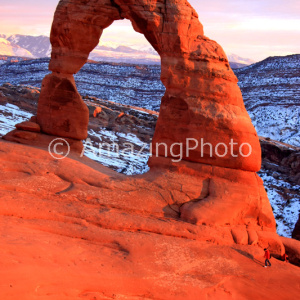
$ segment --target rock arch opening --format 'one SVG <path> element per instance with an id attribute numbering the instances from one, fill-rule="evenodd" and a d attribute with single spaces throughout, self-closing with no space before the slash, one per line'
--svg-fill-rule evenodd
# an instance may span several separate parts
<path id="1" fill-rule="evenodd" d="M 89 60 L 74 77 L 76 85 L 89 109 L 88 137 L 84 144 L 84 154 L 94 160 L 119 172 L 129 175 L 140 174 L 148 170 L 147 163 L 149 156 L 150 143 L 153 136 L 162 97 L 166 91 L 160 79 L 161 68 L 159 55 L 141 33 L 135 32 L 129 20 L 117 20 L 104 30 L 99 43 L 89 56 Z"/>
<path id="2" fill-rule="evenodd" d="M 100 38 L 100 42 L 90 55 L 89 59 L 97 59 L 97 55 L 99 55 L 103 61 L 122 63 L 147 64 L 160 64 L 160 56 L 155 50 L 143 34 L 135 31 L 130 20 L 126 19 L 122 20 L 116 20 L 108 27 L 104 29 Z"/>
<path id="3" fill-rule="evenodd" d="M 161 82 L 160 77 L 161 69 L 160 56 L 142 34 L 135 32 L 129 20 L 118 20 L 113 22 L 110 26 L 103 31 L 98 44 L 89 55 L 89 63 L 84 65 L 74 77 L 77 86 L 83 95 L 88 95 L 122 104 L 140 107 L 151 110 L 158 111 L 165 88 Z"/>

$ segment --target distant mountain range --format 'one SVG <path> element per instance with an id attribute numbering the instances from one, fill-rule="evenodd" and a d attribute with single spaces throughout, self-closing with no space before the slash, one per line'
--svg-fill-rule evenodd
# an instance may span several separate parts
<path id="1" fill-rule="evenodd" d="M 51 47 L 49 37 L 45 36 L 36 36 L 24 35 L 20 35 L 16 34 L 18 35 L 14 35 L 7 37 L 7 40 L 13 45 L 15 45 L 27 50 L 29 52 L 30 52 L 33 57 L 36 58 L 50 57 L 51 51 Z"/>
<path id="2" fill-rule="evenodd" d="M 122 45 L 112 42 L 101 42 L 92 52 L 89 57 L 90 60 L 99 61 L 123 63 L 146 64 L 160 64 L 160 58 L 157 52 L 150 46 L 131 44 Z M 22 35 L 18 34 L 9 36 L 0 33 L 0 55 L 7 56 L 18 56 L 32 58 L 39 58 L 50 57 L 51 53 L 51 45 L 48 36 L 38 36 Z M 240 68 L 254 63 L 254 61 L 250 59 L 241 57 L 234 54 L 229 54 L 228 57 L 232 68 Z"/>
<path id="3" fill-rule="evenodd" d="M 22 56 L 32 58 L 34 58 L 34 55 L 24 48 L 23 48 L 16 44 L 11 43 L 10 41 L 2 37 L 0 37 L 0 54 L 3 54 L 9 56 Z"/>
<path id="4" fill-rule="evenodd" d="M 245 66 L 250 65 L 254 63 L 255 63 L 255 61 L 251 59 L 241 57 L 235 54 L 229 54 L 228 56 L 228 60 L 231 62 L 239 64 Z"/>

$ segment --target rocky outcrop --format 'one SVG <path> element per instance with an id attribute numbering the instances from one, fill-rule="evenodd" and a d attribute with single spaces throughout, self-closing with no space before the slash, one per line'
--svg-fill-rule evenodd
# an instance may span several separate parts
<path id="1" fill-rule="evenodd" d="M 183 222 L 178 216 L 179 204 L 197 198 L 202 190 L 205 197 L 209 183 L 193 173 L 188 174 L 183 168 L 180 173 L 170 170 L 155 169 L 142 176 L 124 176 L 84 158 L 78 160 L 72 159 L 56 160 L 46 151 L 27 146 L 15 144 L 0 140 L 0 219 L 1 259 L 4 266 L 0 271 L 2 277 L 0 293 L 1 299 L 109 299 L 164 299 L 168 300 L 221 299 L 296 299 L 300 292 L 298 284 L 300 280 L 299 268 L 271 257 L 272 268 L 264 269 L 263 247 L 270 245 L 273 253 L 279 249 L 278 236 L 271 232 L 261 231 L 250 223 L 246 231 L 244 226 L 210 226 Z M 229 185 L 234 178 L 223 178 L 216 172 L 212 181 Z M 245 179 L 243 187 L 247 188 Z M 249 192 L 251 185 L 244 193 Z"/>
<path id="2" fill-rule="evenodd" d="M 300 241 L 294 239 L 282 237 L 280 237 L 281 240 L 284 245 L 286 253 L 288 256 L 288 261 L 291 263 L 296 265 L 300 267 Z"/>
<path id="3" fill-rule="evenodd" d="M 87 138 L 87 129 L 89 117 L 88 109 L 77 90 L 73 76 L 67 75 L 62 75 L 58 74 L 51 74 L 45 77 L 42 84 L 42 89 L 38 104 L 37 121 L 40 124 L 42 131 L 48 134 L 75 139 L 82 140 Z"/>
<path id="4" fill-rule="evenodd" d="M 271 171 L 276 178 L 276 172 L 278 177 L 294 184 L 295 185 L 300 185 L 300 148 L 286 144 L 266 138 L 260 137 L 260 141 L 262 149 L 262 156 L 263 162 L 262 167 Z"/>
<path id="5" fill-rule="evenodd" d="M 39 134 L 40 130 L 40 127 L 36 122 L 32 121 L 26 121 L 21 123 L 20 123 L 16 125 L 16 127 L 18 130 L 22 130 L 32 132 L 38 132 Z M 36 119 L 35 117 L 32 118 Z"/>
<path id="6" fill-rule="evenodd" d="M 180 185 L 183 179 L 182 173 L 196 178 L 190 181 L 189 188 L 181 188 L 187 191 L 194 191 L 194 194 L 189 196 L 187 200 L 178 202 L 178 206 L 181 219 L 194 224 L 221 226 L 247 225 L 247 227 L 263 228 L 268 231 L 275 232 L 275 222 L 262 181 L 256 173 L 237 170 L 230 170 L 230 172 L 224 168 L 201 164 L 197 164 L 186 162 L 175 163 L 168 159 L 159 157 L 151 160 L 150 166 L 151 170 L 157 170 L 165 169 L 165 173 L 169 170 L 178 175 L 177 181 Z M 169 187 L 169 191 L 174 189 L 174 187 Z"/>
<path id="7" fill-rule="evenodd" d="M 299 215 L 298 210 L 300 198 L 299 192 L 300 176 L 300 148 L 266 138 L 260 137 L 260 141 L 262 149 L 262 168 L 259 174 L 264 181 L 264 185 L 268 193 L 273 208 L 273 212 L 277 222 L 277 230 L 278 234 L 289 237 L 294 237 L 292 234 Z"/>
<path id="8" fill-rule="evenodd" d="M 93 97 L 84 96 L 83 99 L 89 109 L 90 117 L 88 131 L 88 147 L 85 147 L 85 155 L 111 169 L 127 175 L 134 175 L 141 174 L 147 171 L 147 162 L 149 154 L 149 144 L 154 133 L 158 115 L 158 113 L 140 108 L 127 106 Z M 268 196 L 272 206 L 277 225 L 277 231 L 280 235 L 291 237 L 291 235 L 299 215 L 293 216 L 297 210 L 292 208 L 299 202 L 299 194 L 295 180 L 297 172 L 295 160 L 290 158 L 296 158 L 299 151 L 294 147 L 272 140 L 260 137 L 262 152 L 262 169 L 258 174 L 264 178 L 264 186 L 269 193 Z M 6 120 L 2 127 L 3 134 L 12 129 L 14 123 L 19 120 L 13 108 L 15 104 L 18 108 L 19 114 L 26 116 L 27 111 L 36 115 L 37 97 L 39 93 L 38 89 L 29 88 L 24 86 L 19 86 L 5 85 L 5 87 L 0 87 L 0 95 L 3 94 L 4 98 L 8 105 L 13 104 L 11 109 L 12 117 L 8 112 L 6 107 L 1 107 L 0 116 Z M 108 153 L 102 153 L 100 157 L 92 154 L 99 149 L 99 143 L 109 143 L 113 140 L 118 143 L 120 151 L 124 151 L 127 142 L 131 142 L 134 146 L 136 152 L 131 156 L 118 156 L 110 157 Z M 94 118 L 94 111 L 102 111 Z M 123 118 L 117 120 L 117 117 L 124 112 Z M 9 126 L 6 130 L 5 123 Z M 138 152 L 142 150 L 139 157 Z M 142 151 L 143 144 L 145 146 Z M 291 164 L 284 163 L 291 162 Z"/>

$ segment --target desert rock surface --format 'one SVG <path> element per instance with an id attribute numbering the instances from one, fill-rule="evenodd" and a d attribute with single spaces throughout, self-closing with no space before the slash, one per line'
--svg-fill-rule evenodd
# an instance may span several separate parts
<path id="1" fill-rule="evenodd" d="M 155 206 L 148 198 L 159 191 L 159 187 L 149 189 L 150 182 L 163 175 L 156 172 L 145 177 L 138 176 L 128 177 L 97 165 L 97 171 L 86 158 L 81 161 L 73 159 L 55 160 L 46 151 L 27 146 L 1 141 L 0 145 L 1 173 L 1 206 L 1 278 L 1 299 L 184 299 L 297 299 L 300 291 L 300 272 L 298 267 L 272 258 L 272 268 L 263 268 L 263 251 L 259 245 L 238 245 L 234 242 L 230 228 L 189 224 L 171 215 L 171 211 L 161 212 L 156 207 L 168 205 L 163 199 L 158 199 Z"/>

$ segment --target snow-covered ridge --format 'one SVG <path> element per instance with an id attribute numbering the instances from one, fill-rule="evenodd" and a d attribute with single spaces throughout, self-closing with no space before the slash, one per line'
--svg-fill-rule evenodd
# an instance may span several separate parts
<path id="1" fill-rule="evenodd" d="M 235 70 L 243 96 L 246 108 L 259 135 L 267 137 L 296 146 L 300 147 L 300 54 L 281 57 L 272 57 L 247 67 Z"/>
<path id="2" fill-rule="evenodd" d="M 83 95 L 88 95 L 128 105 L 136 106 L 151 110 L 159 110 L 161 99 L 166 89 L 160 81 L 160 66 L 154 65 L 147 65 L 139 66 L 131 64 L 97 63 L 87 63 L 75 76 L 78 90 Z M 7 82 L 14 84 L 28 84 L 34 86 L 40 87 L 43 77 L 49 73 L 48 67 L 49 59 L 45 58 L 31 61 L 22 61 L 18 63 L 7 63 L 0 66 L 0 85 Z"/>

